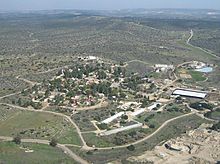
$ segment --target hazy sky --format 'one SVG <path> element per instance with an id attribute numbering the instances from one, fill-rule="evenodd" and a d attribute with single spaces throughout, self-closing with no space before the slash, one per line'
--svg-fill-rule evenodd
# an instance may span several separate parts
<path id="1" fill-rule="evenodd" d="M 0 0 L 0 10 L 35 10 L 56 9 L 110 9 L 115 9 L 146 8 L 197 8 L 220 9 L 220 0 Z"/>

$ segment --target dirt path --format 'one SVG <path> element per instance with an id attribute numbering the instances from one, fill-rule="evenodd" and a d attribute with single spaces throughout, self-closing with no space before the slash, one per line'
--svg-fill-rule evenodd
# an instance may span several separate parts
<path id="1" fill-rule="evenodd" d="M 51 111 L 37 110 L 26 108 L 20 107 L 15 105 L 3 103 L 0 103 L 1 105 L 5 105 L 15 108 L 22 110 L 34 112 L 48 113 L 59 116 L 66 118 L 76 129 L 77 132 L 80 138 L 83 145 L 83 148 L 87 150 L 91 150 L 92 148 L 88 146 L 87 145 L 83 137 L 79 128 L 72 119 L 68 116 L 64 114 L 60 113 L 53 112 Z"/>
<path id="2" fill-rule="evenodd" d="M 81 140 L 83 145 L 82 149 L 85 150 L 93 150 L 94 148 L 87 145 L 82 135 L 82 133 L 79 128 L 72 119 L 68 116 L 64 114 L 60 113 L 58 113 L 50 111 L 37 110 L 25 108 L 13 105 L 12 104 L 0 103 L 0 104 L 5 105 L 22 110 L 30 111 L 35 112 L 49 113 L 52 114 L 64 117 L 75 127 L 79 136 Z M 96 147 L 96 149 L 101 150 L 109 150 L 115 148 L 124 148 L 132 144 L 135 145 L 147 140 L 148 139 L 155 135 L 163 128 L 169 123 L 173 121 L 181 118 L 184 117 L 198 113 L 197 111 L 193 111 L 193 112 L 183 115 L 176 117 L 166 121 L 155 131 L 151 134 L 142 139 L 132 143 L 119 146 L 109 147 L 99 148 L 101 147 Z M 70 143 L 69 145 L 71 145 Z M 73 144 L 72 146 L 74 146 Z"/>
<path id="3" fill-rule="evenodd" d="M 45 71 L 33 73 L 33 74 L 37 75 L 51 72 L 53 71 L 62 69 L 67 68 L 73 65 L 74 64 L 70 64 L 66 65 L 55 68 L 50 69 Z M 76 60 L 72 60 L 72 62 L 75 62 L 79 60 L 77 58 Z"/>
<path id="4" fill-rule="evenodd" d="M 218 58 L 216 59 L 220 59 L 220 56 L 215 55 L 215 54 L 208 51 L 200 47 L 192 45 L 190 42 L 192 39 L 194 35 L 194 33 L 192 29 L 191 29 L 190 33 L 190 37 L 187 39 L 186 44 L 190 46 L 200 50 L 212 56 L 213 57 Z"/>
<path id="5" fill-rule="evenodd" d="M 192 45 L 189 43 L 193 37 L 194 34 L 192 28 L 190 32 L 190 36 L 187 40 L 186 42 L 188 45 Z"/>
<path id="6" fill-rule="evenodd" d="M 4 98 L 9 97 L 20 93 L 22 92 L 17 92 L 10 94 L 0 97 L 0 100 Z"/>
<path id="7" fill-rule="evenodd" d="M 209 118 L 205 117 L 204 114 L 206 112 L 201 112 L 200 110 L 200 112 L 195 109 L 190 107 L 190 105 L 186 103 L 185 106 L 186 104 L 187 108 L 194 112 L 196 112 L 196 115 L 202 118 L 203 119 L 205 119 L 212 122 L 216 122 L 216 123 L 219 121 Z"/>
<path id="8" fill-rule="evenodd" d="M 69 109 L 73 109 L 77 111 L 84 110 L 92 110 L 101 108 L 106 107 L 108 106 L 108 102 L 103 100 L 104 101 L 102 101 L 99 103 L 93 106 L 83 107 L 76 108 L 68 106 L 59 106 L 60 108 Z"/>
<path id="9" fill-rule="evenodd" d="M 175 120 L 185 117 L 195 114 L 195 112 L 192 112 L 190 113 L 176 117 L 166 121 L 155 131 L 151 134 L 147 136 L 142 139 L 132 143 L 124 145 L 111 147 L 99 148 L 96 149 L 101 150 L 106 150 L 120 148 L 124 148 L 132 144 L 133 145 L 135 145 L 145 141 L 150 138 L 154 136 L 155 135 L 169 123 Z"/>
<path id="10" fill-rule="evenodd" d="M 78 111 L 81 110 L 93 110 L 99 108 L 107 107 L 108 106 L 108 102 L 107 102 L 103 100 L 103 101 L 100 102 L 100 103 L 93 106 L 86 107 L 76 108 L 74 109 Z"/>
<path id="11" fill-rule="evenodd" d="M 32 86 L 36 85 L 37 84 L 41 84 L 39 83 L 25 79 L 26 78 L 22 78 L 19 76 L 17 76 L 16 79 L 21 80 L 31 85 Z"/>
<path id="12" fill-rule="evenodd" d="M 145 64 L 149 66 L 153 65 L 151 64 L 140 60 L 134 59 L 136 60 L 133 60 L 125 62 L 127 64 L 134 62 L 137 62 Z"/>
<path id="13" fill-rule="evenodd" d="M 69 156 L 76 161 L 82 164 L 87 164 L 90 163 L 80 157 L 74 153 L 67 147 L 63 144 L 59 144 L 59 142 L 56 147 L 57 147 L 63 150 L 63 152 Z M 36 143 L 49 145 L 49 142 L 51 141 L 47 140 L 33 139 L 21 139 L 21 142 L 30 143 Z M 12 141 L 13 139 L 12 137 L 2 136 L 0 136 L 0 140 L 7 141 Z"/>

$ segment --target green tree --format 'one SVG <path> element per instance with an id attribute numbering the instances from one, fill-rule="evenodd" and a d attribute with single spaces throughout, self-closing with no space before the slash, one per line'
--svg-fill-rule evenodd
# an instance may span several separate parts
<path id="1" fill-rule="evenodd" d="M 103 123 L 99 124 L 98 125 L 98 126 L 101 130 L 108 129 L 108 128 L 107 124 Z"/>
<path id="2" fill-rule="evenodd" d="M 52 138 L 49 144 L 50 146 L 55 147 L 56 147 L 57 143 L 57 140 L 53 138 Z"/>
<path id="3" fill-rule="evenodd" d="M 130 151 L 134 151 L 135 150 L 135 146 L 134 145 L 131 145 L 127 146 L 127 149 Z"/>
<path id="4" fill-rule="evenodd" d="M 128 118 L 128 116 L 126 115 L 122 115 L 122 117 L 120 118 L 127 120 Z"/>
<path id="5" fill-rule="evenodd" d="M 21 142 L 21 137 L 18 135 L 16 135 L 13 139 L 12 141 L 16 143 L 16 144 L 20 144 Z"/>

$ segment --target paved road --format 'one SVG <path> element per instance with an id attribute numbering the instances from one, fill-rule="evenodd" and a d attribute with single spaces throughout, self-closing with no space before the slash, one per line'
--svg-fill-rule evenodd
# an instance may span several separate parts
<path id="1" fill-rule="evenodd" d="M 88 164 L 88 162 L 80 157 L 74 153 L 67 147 L 65 145 L 61 144 L 58 143 L 56 147 L 57 147 L 63 150 L 63 152 L 69 156 L 76 161 L 82 164 Z M 47 140 L 33 139 L 21 139 L 21 142 L 32 143 L 36 143 L 49 145 L 49 142 L 51 141 Z M 4 141 L 12 141 L 13 139 L 12 137 L 2 136 L 0 136 L 0 139 Z"/>

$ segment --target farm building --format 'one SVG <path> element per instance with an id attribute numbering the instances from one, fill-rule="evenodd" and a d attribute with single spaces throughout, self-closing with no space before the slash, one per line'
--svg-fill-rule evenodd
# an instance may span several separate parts
<path id="1" fill-rule="evenodd" d="M 207 93 L 202 91 L 193 90 L 187 89 L 177 89 L 173 91 L 172 95 L 176 95 L 189 97 L 196 98 L 204 99 L 207 95 Z"/>
<path id="2" fill-rule="evenodd" d="M 166 71 L 174 69 L 174 66 L 173 65 L 159 64 L 155 64 L 154 67 L 155 71 L 158 72 L 166 72 Z"/>
<path id="3" fill-rule="evenodd" d="M 102 123 L 108 124 L 119 117 L 120 117 L 124 114 L 126 113 L 124 112 L 120 112 L 106 119 L 101 122 Z"/>

